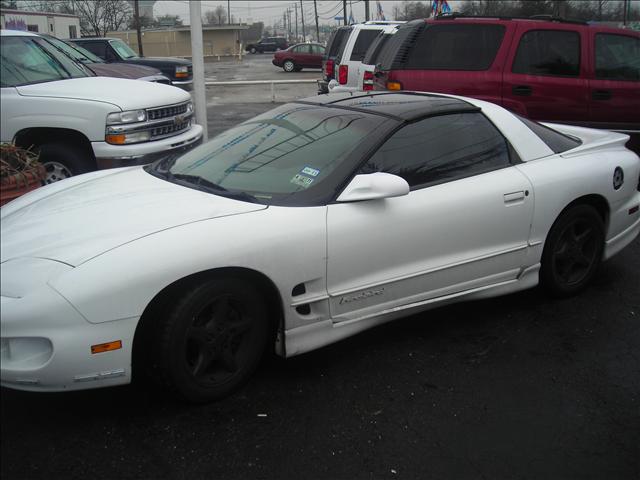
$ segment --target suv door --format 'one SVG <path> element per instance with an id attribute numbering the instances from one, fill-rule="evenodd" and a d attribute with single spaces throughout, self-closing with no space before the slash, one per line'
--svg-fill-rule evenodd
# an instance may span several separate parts
<path id="1" fill-rule="evenodd" d="M 407 125 L 400 129 L 373 154 L 361 173 L 386 172 L 402 176 L 412 188 L 407 196 L 351 203 L 336 203 L 328 205 L 327 222 L 328 246 L 327 281 L 332 319 L 336 322 L 351 320 L 462 291 L 515 280 L 525 262 L 533 204 L 532 188 L 526 177 L 510 161 L 507 141 L 482 113 L 471 112 L 430 117 Z"/>
<path id="2" fill-rule="evenodd" d="M 632 32 L 600 32 L 590 29 L 589 33 L 592 50 L 591 58 L 593 62 L 592 76 L 589 80 L 589 126 L 611 129 L 640 132 L 640 34 Z"/>
<path id="3" fill-rule="evenodd" d="M 346 75 L 345 82 L 339 84 L 350 87 L 358 87 L 358 67 L 361 65 L 367 50 L 374 40 L 382 30 L 381 28 L 361 28 L 359 29 L 354 29 L 341 56 L 340 63 L 338 70 L 346 68 Z M 339 78 L 338 74 L 335 78 Z"/>
<path id="4" fill-rule="evenodd" d="M 583 121 L 587 118 L 588 112 L 587 76 L 588 72 L 587 41 L 585 27 L 579 25 L 561 24 L 547 24 L 538 27 L 532 26 L 527 22 L 520 22 L 516 34 L 503 77 L 503 106 L 523 116 L 542 121 L 558 121 L 572 123 Z"/>

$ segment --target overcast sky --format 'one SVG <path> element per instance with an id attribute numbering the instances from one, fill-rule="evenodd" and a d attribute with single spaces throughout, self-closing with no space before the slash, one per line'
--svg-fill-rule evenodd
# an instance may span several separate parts
<path id="1" fill-rule="evenodd" d="M 230 0 L 231 13 L 236 19 L 240 18 L 242 22 L 263 21 L 267 26 L 282 19 L 283 13 L 289 6 L 292 10 L 292 23 L 294 20 L 294 4 L 300 5 L 300 1 L 250 0 Z M 154 11 L 155 16 L 168 14 L 180 16 L 187 25 L 189 21 L 189 8 L 187 0 L 160 0 L 155 4 Z M 337 15 L 342 15 L 342 0 L 324 1 L 317 1 L 318 16 L 321 24 L 337 23 L 333 18 Z M 364 0 L 357 1 L 346 2 L 352 5 L 354 18 L 358 22 L 364 21 Z M 315 22 L 313 0 L 303 0 L 306 25 Z M 227 1 L 201 0 L 203 16 L 205 11 L 215 9 L 219 4 L 227 9 Z M 386 18 L 392 20 L 393 6 L 403 2 L 386 0 L 381 2 Z M 373 19 L 376 11 L 376 0 L 370 0 L 370 10 Z M 457 2 L 450 0 L 449 3 L 453 8 Z"/>

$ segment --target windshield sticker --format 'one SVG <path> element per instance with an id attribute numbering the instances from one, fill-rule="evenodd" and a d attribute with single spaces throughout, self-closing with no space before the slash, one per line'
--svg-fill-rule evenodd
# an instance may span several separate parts
<path id="1" fill-rule="evenodd" d="M 317 177 L 320 173 L 320 170 L 316 169 L 311 167 L 305 166 L 300 173 L 308 175 L 313 177 Z"/>
<path id="2" fill-rule="evenodd" d="M 297 174 L 292 178 L 291 183 L 307 188 L 313 183 L 314 179 L 298 174 Z"/>

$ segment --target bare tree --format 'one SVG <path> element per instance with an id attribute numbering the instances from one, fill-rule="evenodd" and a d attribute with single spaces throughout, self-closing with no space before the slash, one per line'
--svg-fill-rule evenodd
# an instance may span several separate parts
<path id="1" fill-rule="evenodd" d="M 396 4 L 393 7 L 393 17 L 397 20 L 405 20 L 407 21 L 415 19 L 428 18 L 431 14 L 431 2 L 411 1 L 404 0 L 400 5 Z"/>
<path id="2" fill-rule="evenodd" d="M 226 9 L 222 6 L 218 6 L 213 10 L 209 10 L 205 12 L 205 24 L 212 25 L 221 25 L 226 23 L 227 15 Z"/>
<path id="3" fill-rule="evenodd" d="M 107 32 L 119 30 L 122 27 L 127 25 L 132 15 L 130 6 L 128 2 L 124 0 L 102 0 L 98 1 L 90 0 L 74 0 L 72 4 L 73 11 L 80 17 L 81 33 L 86 36 L 106 36 Z"/>

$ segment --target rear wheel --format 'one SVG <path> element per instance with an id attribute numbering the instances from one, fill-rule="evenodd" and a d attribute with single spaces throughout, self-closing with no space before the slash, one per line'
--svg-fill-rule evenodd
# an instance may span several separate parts
<path id="1" fill-rule="evenodd" d="M 40 155 L 39 159 L 46 171 L 45 184 L 53 183 L 75 175 L 85 173 L 91 170 L 91 161 L 86 152 L 79 148 L 67 145 L 52 143 L 44 144 L 39 147 Z"/>
<path id="2" fill-rule="evenodd" d="M 542 257 L 541 278 L 542 285 L 553 294 L 557 296 L 569 296 L 579 292 L 585 287 L 595 274 L 601 261 L 603 252 L 605 231 L 602 218 L 594 208 L 588 205 L 577 205 L 564 212 L 556 221 L 550 231 L 546 241 Z"/>
<path id="3" fill-rule="evenodd" d="M 297 68 L 292 60 L 285 60 L 283 64 L 283 69 L 284 71 L 289 73 L 294 71 Z"/>
<path id="4" fill-rule="evenodd" d="M 250 53 L 252 54 L 256 54 L 257 53 L 257 49 L 255 47 L 251 47 L 250 49 Z"/>
<path id="5" fill-rule="evenodd" d="M 155 359 L 160 368 L 160 373 L 165 383 L 185 399 L 195 402 L 207 402 L 226 396 L 245 382 L 255 370 L 266 348 L 269 328 L 264 299 L 254 287 L 238 279 L 213 279 L 186 292 L 167 316 L 161 327 L 159 357 Z"/>

